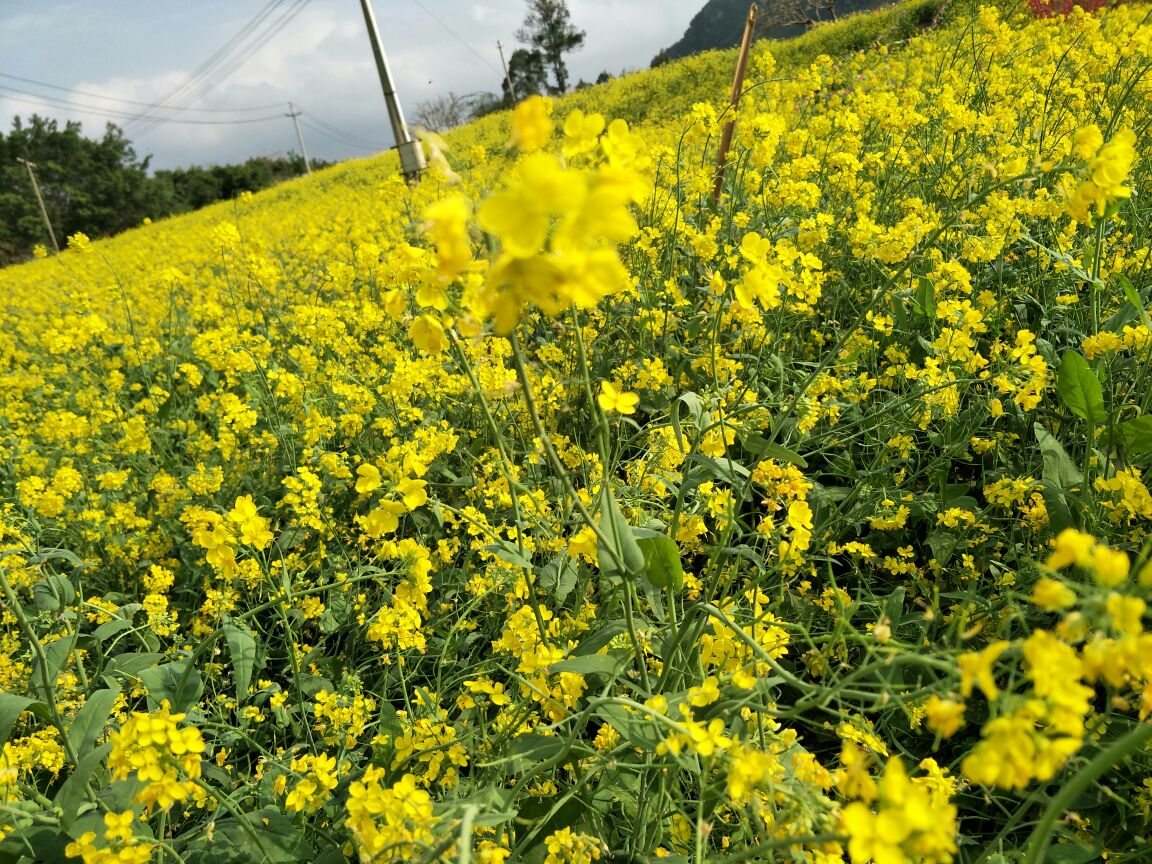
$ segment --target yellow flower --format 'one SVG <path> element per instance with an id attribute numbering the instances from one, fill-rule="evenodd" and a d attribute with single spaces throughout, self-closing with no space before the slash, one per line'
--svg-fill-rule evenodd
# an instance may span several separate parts
<path id="1" fill-rule="evenodd" d="M 472 261 L 471 246 L 467 228 L 469 206 L 466 198 L 459 194 L 454 194 L 430 205 L 423 212 L 424 230 L 437 246 L 437 271 L 441 281 L 448 281 L 467 267 Z"/>
<path id="2" fill-rule="evenodd" d="M 1047 611 L 1053 611 L 1070 608 L 1076 604 L 1077 596 L 1073 590 L 1058 580 L 1047 577 L 1041 577 L 1034 586 L 1031 599 L 1036 606 Z"/>
<path id="3" fill-rule="evenodd" d="M 601 385 L 601 391 L 597 399 L 600 408 L 607 413 L 618 413 L 626 415 L 630 415 L 634 413 L 640 398 L 637 393 L 618 390 L 611 382 L 603 381 Z"/>
<path id="4" fill-rule="evenodd" d="M 933 694 L 924 705 L 928 728 L 945 738 L 949 738 L 957 732 L 964 724 L 965 703 L 943 698 Z"/>
<path id="5" fill-rule="evenodd" d="M 414 345 L 420 350 L 428 354 L 439 354 L 446 350 L 448 343 L 443 329 L 439 322 L 430 315 L 426 314 L 420 316 L 413 321 L 409 329 L 409 337 Z"/>
<path id="6" fill-rule="evenodd" d="M 547 97 L 534 95 L 521 102 L 517 107 L 512 120 L 512 128 L 511 145 L 523 152 L 538 150 L 546 144 L 553 131 L 553 124 L 550 118 L 553 108 L 553 100 Z"/>
<path id="7" fill-rule="evenodd" d="M 562 150 L 565 157 L 570 159 L 576 156 L 590 151 L 596 148 L 600 134 L 605 130 L 605 119 L 600 113 L 585 115 L 581 109 L 576 109 L 567 116 L 564 126 L 565 140 Z"/>
<path id="8" fill-rule="evenodd" d="M 370 463 L 363 463 L 357 467 L 357 481 L 355 487 L 356 493 L 364 495 L 369 494 L 377 489 L 381 486 L 381 477 L 379 469 L 374 465 Z"/>
<path id="9" fill-rule="evenodd" d="M 971 694 L 974 684 L 979 687 L 989 701 L 994 701 L 999 692 L 992 672 L 992 665 L 1011 644 L 1007 641 L 999 640 L 989 645 L 980 652 L 967 652 L 956 658 L 961 671 L 961 695 L 966 698 Z"/>

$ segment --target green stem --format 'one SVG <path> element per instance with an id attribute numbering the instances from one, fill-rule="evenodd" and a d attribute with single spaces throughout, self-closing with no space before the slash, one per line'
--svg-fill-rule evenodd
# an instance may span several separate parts
<path id="1" fill-rule="evenodd" d="M 68 736 L 66 727 L 55 700 L 55 682 L 49 679 L 49 665 L 43 646 L 31 625 L 16 594 L 8 581 L 6 568 L 0 567 L 0 586 L 8 603 L 8 607 L 19 623 L 39 664 L 44 694 L 44 701 L 47 706 L 52 724 L 58 731 L 62 747 L 68 760 L 74 767 L 79 765 L 78 756 Z"/>
<path id="2" fill-rule="evenodd" d="M 1091 784 L 1114 765 L 1120 762 L 1139 749 L 1152 735 L 1152 724 L 1141 723 L 1096 755 L 1091 761 L 1068 781 L 1051 800 L 1033 831 L 1022 864 L 1040 864 L 1048 847 L 1058 819 Z"/>

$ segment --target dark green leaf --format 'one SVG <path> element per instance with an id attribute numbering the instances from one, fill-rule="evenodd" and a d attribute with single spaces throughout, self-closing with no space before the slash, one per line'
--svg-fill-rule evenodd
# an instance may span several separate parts
<path id="1" fill-rule="evenodd" d="M 111 743 L 105 743 L 82 755 L 74 771 L 64 782 L 56 794 L 53 802 L 62 812 L 61 824 L 65 829 L 69 829 L 79 814 L 81 808 L 87 800 L 88 792 L 88 783 L 95 771 L 103 765 L 104 760 L 111 751 Z"/>
<path id="2" fill-rule="evenodd" d="M 1045 482 L 1060 490 L 1070 490 L 1079 487 L 1083 479 L 1075 464 L 1057 439 L 1040 424 L 1036 423 L 1033 428 L 1040 448 L 1043 461 L 1042 477 Z"/>
<path id="3" fill-rule="evenodd" d="M 621 578 L 633 578 L 643 572 L 645 565 L 644 556 L 611 491 L 605 485 L 601 495 L 601 509 L 599 527 L 608 543 L 598 542 L 597 551 L 597 558 L 602 573 L 607 576 Z"/>
<path id="4" fill-rule="evenodd" d="M 76 715 L 68 729 L 68 738 L 72 745 L 75 753 L 82 758 L 93 746 L 97 737 L 101 734 L 112 711 L 120 691 L 119 687 L 98 690 L 89 695 L 83 706 Z"/>
<path id="5" fill-rule="evenodd" d="M 1131 455 L 1152 452 L 1152 415 L 1145 415 L 1120 424 L 1117 428 L 1117 435 L 1124 449 Z"/>
<path id="6" fill-rule="evenodd" d="M 257 642 L 249 631 L 232 621 L 228 621 L 223 624 L 222 628 L 232 661 L 237 703 L 242 704 L 246 698 L 252 677 L 257 655 Z"/>
<path id="7" fill-rule="evenodd" d="M 1101 424 L 1107 417 L 1103 401 L 1101 384 L 1085 358 L 1077 352 L 1069 350 L 1064 353 L 1059 369 L 1057 383 L 1057 392 L 1065 406 L 1077 416 L 1094 425 Z"/>
<path id="8" fill-rule="evenodd" d="M 33 692 L 40 696 L 46 703 L 54 698 L 57 677 L 71 653 L 74 646 L 74 639 L 66 637 L 45 645 L 43 649 L 44 657 L 47 662 L 46 673 L 39 657 L 34 657 L 30 679 L 30 686 Z"/>
<path id="9" fill-rule="evenodd" d="M 138 676 L 149 692 L 149 699 L 157 705 L 164 700 L 168 701 L 173 712 L 185 712 L 196 704 L 203 692 L 204 686 L 200 673 L 186 661 L 177 661 L 141 671 Z"/>
<path id="10" fill-rule="evenodd" d="M 97 643 L 101 643 L 115 635 L 130 629 L 134 626 L 131 621 L 124 618 L 116 618 L 100 625 L 93 631 L 92 636 L 93 640 Z"/>
<path id="11" fill-rule="evenodd" d="M 531 562 L 520 553 L 517 547 L 505 541 L 501 541 L 484 547 L 486 551 L 490 552 L 500 559 L 513 566 L 528 570 L 530 570 L 532 566 Z"/>
<path id="12" fill-rule="evenodd" d="M 593 674 L 614 674 L 622 664 L 619 659 L 610 655 L 590 654 L 591 655 L 573 656 L 557 662 L 549 667 L 552 672 L 566 672 L 584 675 Z"/>
<path id="13" fill-rule="evenodd" d="M 38 709 L 42 712 L 47 712 L 47 706 L 42 702 L 31 698 L 8 693 L 0 693 L 0 746 L 7 741 L 21 713 L 25 711 Z"/>
<path id="14" fill-rule="evenodd" d="M 676 543 L 666 536 L 642 537 L 636 541 L 643 554 L 645 565 L 644 572 L 649 581 L 658 588 L 671 588 L 678 591 L 683 586 L 684 576 L 679 549 Z"/>

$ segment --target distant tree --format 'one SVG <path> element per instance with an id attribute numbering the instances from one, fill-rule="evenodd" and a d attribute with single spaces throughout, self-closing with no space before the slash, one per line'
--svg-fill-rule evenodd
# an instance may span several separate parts
<path id="1" fill-rule="evenodd" d="M 416 123 L 432 131 L 442 132 L 462 124 L 472 115 L 476 94 L 462 96 L 449 91 L 449 93 L 420 103 L 416 106 L 415 117 Z"/>
<path id="2" fill-rule="evenodd" d="M 516 32 L 516 38 L 523 43 L 531 46 L 540 52 L 553 74 L 556 83 L 549 89 L 556 94 L 564 94 L 568 88 L 568 73 L 563 58 L 564 54 L 578 49 L 583 46 L 586 33 L 576 28 L 570 21 L 570 13 L 565 0 L 528 0 L 528 10 L 523 26 Z"/>
<path id="3" fill-rule="evenodd" d="M 506 101 L 506 97 L 490 92 L 477 93 L 477 95 L 471 107 L 470 119 L 476 119 L 485 116 L 499 110 L 509 107 Z"/>
<path id="4" fill-rule="evenodd" d="M 775 4 L 767 10 L 760 23 L 762 28 L 801 26 L 809 28 L 826 20 L 837 21 L 837 0 L 778 0 Z"/>
<path id="5" fill-rule="evenodd" d="M 508 66 L 508 76 L 511 80 L 515 95 L 509 91 L 507 79 L 503 85 L 505 105 L 512 106 L 518 99 L 523 99 L 530 95 L 543 94 L 548 90 L 547 71 L 544 55 L 540 51 L 520 48 L 515 50 L 510 56 Z"/>
<path id="6" fill-rule="evenodd" d="M 139 159 L 119 128 L 109 123 L 100 139 L 85 138 L 79 121 L 64 123 L 34 115 L 27 120 L 16 118 L 9 134 L 0 133 L 0 267 L 29 258 L 35 245 L 49 243 L 25 166 L 15 160 L 24 159 L 34 162 L 45 205 L 60 244 L 78 231 L 95 238 L 111 235 L 140 224 L 147 217 L 160 217 L 198 208 L 249 191 L 257 191 L 306 172 L 302 157 L 294 154 L 287 157 L 255 157 L 242 164 L 158 171 L 152 178 L 148 176 L 149 158 Z M 313 160 L 314 168 L 327 164 Z"/>
<path id="7" fill-rule="evenodd" d="M 596 77 L 595 83 L 598 85 L 606 83 L 612 80 L 614 76 L 609 73 L 608 71 L 604 70 Z"/>
<path id="8" fill-rule="evenodd" d="M 152 212 L 147 174 L 148 159 L 138 160 L 132 146 L 116 125 L 108 124 L 101 140 L 84 138 L 80 122 L 70 121 L 62 127 L 54 120 L 34 115 L 26 121 L 15 118 L 9 135 L 0 134 L 0 266 L 29 256 L 34 245 L 48 240 L 25 167 L 15 161 L 19 158 L 33 161 L 50 220 L 62 245 L 66 237 L 79 231 L 94 237 L 115 233 L 137 224 Z"/>

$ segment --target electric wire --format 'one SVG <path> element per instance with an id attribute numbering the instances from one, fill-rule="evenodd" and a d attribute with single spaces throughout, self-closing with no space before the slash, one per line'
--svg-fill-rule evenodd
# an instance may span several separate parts
<path id="1" fill-rule="evenodd" d="M 157 109 L 153 112 L 149 112 L 149 116 L 163 110 L 167 110 L 173 101 L 182 97 L 203 76 L 209 73 L 213 68 L 224 60 L 229 53 L 237 48 L 284 0 L 271 0 L 265 6 L 222 46 L 192 71 L 178 84 L 161 97 Z"/>
<path id="2" fill-rule="evenodd" d="M 312 132 L 355 149 L 371 152 L 378 152 L 389 148 L 362 140 L 342 133 L 331 132 L 302 118 L 300 124 Z"/>
<path id="3" fill-rule="evenodd" d="M 166 108 L 163 104 L 121 98 L 95 92 L 76 89 L 60 85 L 5 73 L 0 73 L 0 78 L 12 80 L 42 88 L 60 91 L 79 96 L 98 99 L 121 104 L 150 108 Z M 228 113 L 252 113 L 279 109 L 281 104 L 271 104 L 260 106 L 251 106 L 232 108 L 202 108 L 190 107 L 182 110 L 191 112 L 217 114 Z M 41 95 L 31 91 L 16 90 L 33 95 Z"/>
<path id="4" fill-rule="evenodd" d="M 312 0 L 296 0 L 293 4 L 260 33 L 254 35 L 243 51 L 235 50 L 206 75 L 201 77 L 201 84 L 196 85 L 200 90 L 194 98 L 201 97 L 243 65 L 248 60 L 262 50 L 270 41 L 299 15 L 309 4 Z M 153 128 L 156 124 L 146 123 L 136 130 L 136 135 L 141 135 Z M 173 106 L 172 113 L 178 113 L 183 110 L 183 106 Z"/>
<path id="5" fill-rule="evenodd" d="M 434 20 L 437 24 L 486 65 L 495 72 L 503 77 L 504 72 L 478 51 L 468 42 L 464 38 L 459 35 L 438 16 L 424 5 L 420 0 L 412 0 L 412 2 Z"/>
<path id="6" fill-rule="evenodd" d="M 387 149 L 387 145 L 382 144 L 369 138 L 345 130 L 325 121 L 314 114 L 309 114 L 307 118 L 313 123 L 325 129 L 334 135 L 341 136 L 347 139 L 351 142 L 355 142 L 378 150 L 383 149 Z"/>
<path id="7" fill-rule="evenodd" d="M 0 84 L 0 95 L 9 100 L 33 105 L 54 104 L 67 108 L 77 113 L 87 114 L 131 122 L 140 119 L 142 115 L 126 113 L 100 106 L 95 106 L 10 88 Z M 244 125 L 282 119 L 282 114 L 259 117 L 222 120 L 163 118 L 154 121 L 160 124 L 229 126 L 227 125 Z"/>

